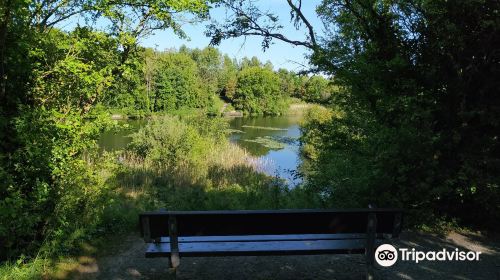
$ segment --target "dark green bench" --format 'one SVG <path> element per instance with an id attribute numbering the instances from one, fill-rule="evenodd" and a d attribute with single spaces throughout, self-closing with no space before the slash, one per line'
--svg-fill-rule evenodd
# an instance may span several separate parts
<path id="1" fill-rule="evenodd" d="M 401 231 L 402 211 L 398 209 L 336 209 L 326 210 L 309 209 L 305 210 L 263 210 L 215 211 L 163 211 L 147 212 L 140 215 L 141 233 L 148 245 L 145 255 L 147 258 L 160 257 L 168 257 L 174 272 L 180 262 L 180 257 L 240 256 L 295 255 L 328 254 L 365 254 L 367 262 L 367 277 L 372 279 L 375 245 L 384 239 L 397 237 Z"/>

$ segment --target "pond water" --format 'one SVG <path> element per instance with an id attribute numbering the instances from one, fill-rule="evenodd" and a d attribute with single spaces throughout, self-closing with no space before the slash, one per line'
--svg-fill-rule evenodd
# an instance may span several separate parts
<path id="1" fill-rule="evenodd" d="M 133 133 L 139 130 L 139 128 L 147 124 L 147 119 L 143 119 L 139 120 L 121 120 L 117 122 L 122 125 L 125 124 L 129 127 L 115 130 L 107 131 L 101 134 L 98 143 L 99 148 L 103 151 L 113 151 L 123 149 L 131 142 L 131 138 L 129 136 Z"/>
<path id="2" fill-rule="evenodd" d="M 300 183 L 300 179 L 294 176 L 301 161 L 299 154 L 299 144 L 300 130 L 299 128 L 300 116 L 278 116 L 276 117 L 258 116 L 256 117 L 246 117 L 230 118 L 229 121 L 231 132 L 229 136 L 230 140 L 246 150 L 252 155 L 259 158 L 259 162 L 263 165 L 262 170 L 269 175 L 279 177 L 285 179 L 292 187 Z M 131 140 L 128 136 L 146 124 L 148 120 L 128 120 L 120 122 L 128 124 L 128 128 L 114 131 L 109 131 L 102 134 L 98 142 L 99 146 L 102 150 L 111 151 L 125 148 Z"/>
<path id="3" fill-rule="evenodd" d="M 235 142 L 253 155 L 259 157 L 261 162 L 265 164 L 263 171 L 269 175 L 279 177 L 285 179 L 292 187 L 300 183 L 300 179 L 294 176 L 301 161 L 299 154 L 299 138 L 301 134 L 299 124 L 300 120 L 300 116 L 283 116 L 273 117 L 259 116 L 257 117 L 251 117 L 235 118 L 230 121 L 230 128 L 234 130 L 229 137 L 231 141 Z"/>

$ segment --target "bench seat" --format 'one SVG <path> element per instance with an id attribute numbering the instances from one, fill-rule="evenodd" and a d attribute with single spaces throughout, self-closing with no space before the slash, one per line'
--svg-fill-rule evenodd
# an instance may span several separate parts
<path id="1" fill-rule="evenodd" d="M 201 236 L 179 237 L 178 242 L 180 256 L 190 257 L 213 256 L 246 256 L 269 255 L 295 255 L 318 254 L 347 253 L 364 253 L 366 245 L 366 234 L 305 234 L 303 235 L 273 235 L 217 236 Z M 159 243 L 150 243 L 146 252 L 146 257 L 150 258 L 157 257 L 170 257 L 171 253 L 170 240 L 168 237 L 163 237 Z"/>

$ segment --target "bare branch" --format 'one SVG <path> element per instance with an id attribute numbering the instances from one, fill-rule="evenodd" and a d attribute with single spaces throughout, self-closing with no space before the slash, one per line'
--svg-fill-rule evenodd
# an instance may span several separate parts
<path id="1" fill-rule="evenodd" d="M 300 0 L 299 2 L 299 6 L 294 5 L 291 0 L 287 0 L 287 2 L 290 7 L 306 26 L 308 30 L 310 39 L 311 41 L 311 46 L 316 49 L 317 45 L 315 35 L 315 33 L 313 27 L 304 15 L 301 10 L 301 6 L 302 2 Z"/>

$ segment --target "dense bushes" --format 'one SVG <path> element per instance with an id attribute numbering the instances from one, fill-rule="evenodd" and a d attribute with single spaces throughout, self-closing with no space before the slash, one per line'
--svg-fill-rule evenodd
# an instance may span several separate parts
<path id="1" fill-rule="evenodd" d="M 102 178 L 96 175 L 97 166 L 90 166 L 76 155 L 82 155 L 84 150 L 90 148 L 90 141 L 99 129 L 97 120 L 93 124 L 81 122 L 78 115 L 66 115 L 64 121 L 60 121 L 60 116 L 57 112 L 40 110 L 30 110 L 15 120 L 18 144 L 21 148 L 11 155 L 11 160 L 17 164 L 6 166 L 10 172 L 2 174 L 2 199 L 0 203 L 0 234 L 2 259 L 12 257 L 22 252 L 30 253 L 42 246 L 48 247 L 46 249 L 59 251 L 73 248 L 74 243 L 88 235 L 99 221 L 99 212 L 103 208 L 96 207 L 105 196 L 107 190 L 103 185 Z"/>
<path id="2" fill-rule="evenodd" d="M 192 176 L 203 177 L 206 173 L 201 165 L 206 163 L 206 159 L 209 153 L 213 152 L 213 147 L 218 146 L 217 141 L 224 141 L 226 122 L 221 119 L 216 119 L 209 123 L 205 123 L 206 128 L 198 127 L 181 120 L 177 117 L 164 116 L 150 120 L 147 126 L 141 129 L 133 135 L 131 144 L 129 146 L 129 151 L 131 151 L 148 165 L 153 166 L 161 170 L 170 170 L 174 171 L 182 168 L 191 170 L 196 173 Z M 217 134 L 221 134 L 216 137 L 212 137 Z"/>
<path id="3" fill-rule="evenodd" d="M 306 135 L 317 134 L 320 140 L 314 142 L 318 153 L 311 186 L 326 193 L 331 205 L 364 206 L 371 200 L 381 206 L 400 206 L 409 209 L 410 219 L 417 225 L 454 220 L 467 225 L 492 227 L 500 217 L 500 175 L 498 133 L 500 100 L 498 96 L 499 80 L 498 56 L 493 55 L 500 42 L 498 13 L 500 6 L 498 2 L 486 1 L 431 1 L 402 2 L 385 5 L 381 0 L 372 5 L 364 5 L 362 1 L 352 1 L 352 5 L 336 5 L 337 1 L 323 1 L 318 11 L 329 30 L 336 30 L 325 38 L 325 42 L 314 56 L 317 67 L 335 75 L 335 81 L 343 86 L 343 92 L 335 96 L 333 110 L 342 112 L 343 118 L 334 118 L 329 122 L 310 121 L 306 128 Z"/>

